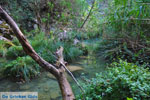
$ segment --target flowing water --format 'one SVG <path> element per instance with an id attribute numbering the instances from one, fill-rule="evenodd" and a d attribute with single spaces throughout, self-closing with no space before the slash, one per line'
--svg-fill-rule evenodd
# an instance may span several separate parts
<path id="1" fill-rule="evenodd" d="M 57 82 L 55 78 L 48 72 L 43 72 L 40 76 L 27 83 L 16 83 L 11 81 L 7 79 L 4 79 L 0 81 L 0 92 L 38 92 L 38 94 L 39 100 L 61 100 L 61 93 Z M 105 69 L 106 68 L 105 61 L 101 59 L 97 60 L 94 56 L 82 56 L 76 61 L 68 66 L 69 68 L 73 68 L 74 72 L 73 73 L 76 78 L 81 82 L 86 82 L 82 80 L 85 78 L 90 79 L 90 78 L 95 77 L 95 73 L 103 72 Z M 71 84 L 73 90 L 75 94 L 75 95 L 80 93 L 80 90 L 73 80 L 72 80 L 70 76 L 67 75 L 67 77 L 69 81 Z"/>

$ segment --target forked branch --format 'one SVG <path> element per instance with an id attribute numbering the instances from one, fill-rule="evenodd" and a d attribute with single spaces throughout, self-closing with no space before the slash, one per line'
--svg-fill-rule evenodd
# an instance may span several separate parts
<path id="1" fill-rule="evenodd" d="M 7 13 L 7 12 L 3 10 L 1 6 L 0 7 L 0 17 L 6 21 L 11 27 L 14 32 L 14 33 L 18 39 L 22 46 L 25 52 L 30 56 L 42 67 L 51 73 L 56 77 L 60 87 L 63 99 L 64 100 L 74 100 L 75 98 L 70 85 L 67 79 L 64 74 L 63 67 L 57 68 L 43 59 L 43 58 L 38 55 L 29 43 L 28 41 L 23 34 L 16 23 L 15 22 Z"/>

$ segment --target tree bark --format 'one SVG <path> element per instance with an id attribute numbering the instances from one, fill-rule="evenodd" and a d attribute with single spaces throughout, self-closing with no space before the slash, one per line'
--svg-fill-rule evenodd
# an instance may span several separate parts
<path id="1" fill-rule="evenodd" d="M 16 23 L 15 22 L 7 13 L 7 12 L 4 11 L 0 5 L 0 17 L 3 19 L 10 25 L 19 41 L 21 44 L 25 52 L 30 56 L 42 67 L 51 73 L 55 76 L 59 84 L 63 98 L 63 100 L 74 100 L 75 98 L 70 85 L 64 74 L 65 72 L 63 68 L 64 67 L 57 68 L 43 59 L 43 58 L 38 55 L 29 43 L 28 41 L 23 34 Z"/>

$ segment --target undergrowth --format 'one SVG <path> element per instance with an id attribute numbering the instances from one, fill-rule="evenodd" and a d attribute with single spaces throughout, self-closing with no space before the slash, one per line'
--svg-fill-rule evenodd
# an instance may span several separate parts
<path id="1" fill-rule="evenodd" d="M 101 73 L 100 73 L 95 76 L 97 77 L 87 81 L 90 83 L 86 83 L 83 85 L 85 90 L 85 94 L 81 94 L 78 99 L 81 100 L 83 100 L 85 97 L 85 100 L 149 100 L 150 98 L 150 85 L 149 87 L 150 81 L 150 74 L 149 69 L 145 69 L 144 66 L 138 66 L 132 63 L 129 63 L 125 61 L 120 60 L 120 62 L 119 63 L 115 62 L 111 64 L 111 69 L 110 67 L 107 71 L 107 74 Z"/>
<path id="2" fill-rule="evenodd" d="M 26 57 L 16 57 L 18 58 L 10 62 L 5 65 L 4 64 L 4 69 L 3 74 L 4 76 L 9 77 L 15 80 L 16 81 L 28 81 L 33 78 L 39 75 L 40 73 L 40 68 L 32 58 L 28 56 L 24 56 Z"/>
<path id="3" fill-rule="evenodd" d="M 40 67 L 29 57 L 27 55 L 24 51 L 22 47 L 19 43 L 20 42 L 14 39 L 13 42 L 15 45 L 12 46 L 8 48 L 6 48 L 5 52 L 6 53 L 2 52 L 2 55 L 6 54 L 5 55 L 4 57 L 8 59 L 7 63 L 3 64 L 4 69 L 3 72 L 4 72 L 3 75 L 8 77 L 12 77 L 15 79 L 23 81 L 23 80 L 27 81 L 33 78 L 38 75 L 40 75 L 37 73 L 40 73 Z M 68 62 L 71 62 L 78 58 L 79 56 L 83 54 L 83 51 L 76 45 L 72 45 L 74 44 L 66 41 L 64 41 L 54 40 L 50 38 L 45 36 L 45 34 L 41 33 L 39 34 L 37 34 L 33 37 L 29 37 L 29 41 L 30 43 L 37 53 L 47 61 L 50 63 L 55 64 L 55 63 L 57 59 L 55 55 L 56 50 L 61 46 L 64 48 L 64 60 Z M 2 48 L 1 50 L 3 51 Z"/>
<path id="4" fill-rule="evenodd" d="M 140 3 L 134 0 L 114 0 L 111 2 L 110 3 L 106 13 L 107 17 L 106 15 L 103 25 L 102 23 L 103 31 L 103 39 L 100 43 L 99 41 L 99 47 L 96 49 L 97 55 L 102 57 L 111 62 L 118 59 L 118 58 L 125 59 L 130 62 L 142 64 L 146 63 L 150 63 L 149 61 L 150 57 L 149 55 L 150 53 L 150 41 L 149 34 L 150 28 L 148 27 L 149 25 L 149 15 L 150 8 L 149 10 L 149 5 L 144 3 Z"/>

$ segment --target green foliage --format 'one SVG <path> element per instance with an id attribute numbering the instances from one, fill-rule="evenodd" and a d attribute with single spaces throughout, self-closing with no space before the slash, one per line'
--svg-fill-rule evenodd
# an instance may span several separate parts
<path id="1" fill-rule="evenodd" d="M 83 99 L 85 95 L 86 96 L 86 100 L 127 100 L 148 100 L 150 97 L 149 98 L 150 92 L 150 85 L 149 87 L 150 81 L 150 74 L 149 69 L 145 69 L 142 67 L 135 65 L 131 63 L 127 63 L 126 61 L 119 60 L 121 61 L 119 63 L 115 62 L 111 64 L 112 68 L 110 68 L 107 70 L 107 74 L 101 73 L 102 74 L 97 74 L 96 78 L 94 78 L 88 83 L 84 85 L 86 93 L 80 96 L 81 99 Z"/>
<path id="2" fill-rule="evenodd" d="M 33 47 L 38 53 L 40 55 L 47 61 L 53 63 L 56 61 L 55 53 L 57 49 L 61 46 L 64 48 L 64 59 L 67 61 L 71 61 L 75 59 L 79 56 L 82 55 L 82 51 L 78 48 L 80 47 L 75 46 L 71 43 L 66 41 L 65 43 L 65 41 L 63 42 L 51 39 L 48 38 L 44 36 L 45 35 L 41 33 L 41 34 L 36 35 L 31 41 L 30 39 L 31 44 Z"/>
<path id="3" fill-rule="evenodd" d="M 70 43 L 65 43 L 63 44 L 64 50 L 64 59 L 67 61 L 74 61 L 74 60 L 79 58 L 79 56 L 83 54 L 83 51 L 79 49 L 79 48 L 75 46 Z"/>
<path id="4" fill-rule="evenodd" d="M 14 59 L 18 57 L 19 55 L 21 57 L 26 55 L 24 51 L 23 50 L 22 46 L 10 46 L 12 47 L 8 48 L 6 56 L 8 59 Z"/>
<path id="5" fill-rule="evenodd" d="M 82 5 L 83 10 L 81 10 L 82 15 L 81 16 L 81 20 L 78 21 L 81 21 L 77 23 L 79 24 L 78 27 L 82 27 L 81 26 L 85 20 L 86 20 L 85 24 L 84 24 L 82 37 L 86 39 L 97 38 L 101 35 L 101 28 L 99 27 L 101 23 L 102 17 L 103 15 L 100 13 L 106 8 L 101 7 L 100 3 L 101 5 L 101 2 L 103 5 L 103 0 L 93 0 L 87 1 L 85 0 Z M 90 17 L 87 17 L 88 15 Z M 86 19 L 87 18 L 87 21 Z"/>
<path id="6" fill-rule="evenodd" d="M 138 44 L 133 43 L 135 42 L 128 42 L 131 40 L 127 40 L 130 38 L 127 39 L 127 37 L 119 38 L 122 40 L 120 40 L 116 37 L 117 38 L 110 39 L 106 39 L 100 42 L 99 42 L 98 46 L 99 45 L 96 49 L 97 55 L 98 56 L 101 58 L 101 57 L 109 61 L 110 62 L 115 61 L 113 60 L 118 60 L 119 58 L 129 60 L 127 61 L 139 64 L 142 64 L 147 63 L 147 66 L 149 66 L 149 59 L 150 57 L 148 56 L 149 52 L 149 47 L 142 47 L 143 44 L 145 45 L 147 44 L 145 44 L 141 42 Z"/>
<path id="7" fill-rule="evenodd" d="M 126 59 L 130 62 L 132 62 L 142 64 L 145 62 L 145 63 L 149 63 L 149 42 L 149 34 L 150 28 L 148 27 L 149 23 L 147 20 L 148 18 L 149 20 L 149 5 L 141 3 L 139 3 L 133 0 L 113 0 L 110 4 L 106 14 L 108 15 L 104 21 L 106 22 L 103 25 L 104 29 L 103 30 L 103 42 L 102 40 L 99 44 L 99 46 L 96 51 L 97 51 L 98 55 L 101 55 L 106 59 L 110 61 L 120 58 L 122 59 Z"/>
<path id="8" fill-rule="evenodd" d="M 144 28 L 142 23 L 143 23 L 142 19 L 147 18 L 149 18 L 150 13 L 149 15 L 150 8 L 149 10 L 149 5 L 145 4 L 137 3 L 136 1 L 132 0 L 113 0 L 110 4 L 108 12 L 107 11 L 108 16 L 106 17 L 106 21 L 110 20 L 110 24 L 113 28 L 115 32 L 122 31 L 126 31 L 130 32 L 130 30 L 132 35 L 133 30 L 136 31 L 138 30 L 135 28 L 139 28 L 140 31 L 144 31 L 141 29 Z M 147 24 L 147 22 L 143 22 L 146 24 Z"/>
<path id="9" fill-rule="evenodd" d="M 37 76 L 40 71 L 39 66 L 28 56 L 27 55 L 24 51 L 22 47 L 17 40 L 13 40 L 14 45 L 8 48 L 4 49 L 4 44 L 0 42 L 0 45 L 2 45 L 0 50 L 6 53 L 6 57 L 8 61 L 7 60 L 6 64 L 2 64 L 2 65 L 4 68 L 3 72 L 5 76 L 14 78 L 15 79 L 22 80 L 22 79 L 27 81 L 35 76 Z M 29 41 L 32 46 L 39 55 L 47 61 L 53 64 L 55 63 L 57 59 L 55 55 L 55 53 L 60 46 L 62 46 L 64 49 L 64 59 L 69 62 L 70 62 L 76 59 L 81 55 L 82 55 L 82 50 L 80 50 L 78 46 L 73 45 L 73 43 L 66 41 L 62 41 L 54 40 L 48 37 L 46 37 L 44 33 L 40 33 L 33 36 L 29 37 Z"/>
<path id="10" fill-rule="evenodd" d="M 7 49 L 5 43 L 7 42 L 3 41 L 0 40 L 0 56 L 5 56 L 6 54 Z"/>
<path id="11" fill-rule="evenodd" d="M 27 30 L 31 29 L 32 25 L 31 27 L 31 23 L 33 20 L 34 14 L 31 9 L 31 5 L 29 4 L 34 0 L 18 0 L 20 1 L 16 0 L 1 0 L 0 2 L 0 6 L 1 4 L 6 10 L 7 8 L 7 11 L 11 13 L 11 15 L 14 19 L 19 25 L 20 26 L 23 28 L 25 28 Z"/>
<path id="12" fill-rule="evenodd" d="M 3 75 L 9 77 L 10 77 L 16 80 L 17 79 L 23 81 L 23 80 L 28 81 L 32 78 L 33 78 L 38 75 L 39 75 L 40 71 L 40 66 L 39 68 L 38 64 L 36 64 L 32 58 L 28 56 L 24 56 L 26 57 L 19 57 L 15 60 L 12 61 L 5 65 L 4 66 L 4 70 Z"/>
<path id="13" fill-rule="evenodd" d="M 30 38 L 29 41 L 37 53 L 41 56 L 47 61 L 51 63 L 55 63 L 56 59 L 55 53 L 57 49 L 61 46 L 63 46 L 64 50 L 64 58 L 66 61 L 70 61 L 75 60 L 78 56 L 82 55 L 83 52 L 79 48 L 68 41 L 61 41 L 63 42 L 55 40 L 54 40 L 47 37 L 45 37 L 44 33 L 42 33 L 35 35 L 36 36 Z M 26 56 L 26 54 L 23 49 L 22 46 L 18 45 L 14 46 L 12 46 L 7 50 L 6 57 L 10 59 L 16 59 L 17 57 L 21 57 Z M 18 44 L 18 41 L 14 40 L 13 42 L 16 44 Z"/>
<path id="14" fill-rule="evenodd" d="M 102 19 L 103 21 L 102 16 L 103 18 L 103 14 L 100 13 L 102 12 L 103 13 L 105 9 L 104 7 L 99 4 L 101 4 L 105 5 L 104 1 L 103 3 L 102 1 L 104 0 L 91 0 L 91 1 L 88 5 L 88 10 L 84 11 L 84 17 L 87 17 L 91 9 L 93 1 L 95 1 L 94 5 L 93 3 L 93 8 L 91 12 L 88 20 L 86 25 L 84 26 L 86 26 L 85 29 L 85 31 L 86 29 L 88 33 L 89 31 L 92 35 L 94 31 L 95 34 L 96 33 L 98 32 L 99 34 L 100 27 L 99 26 Z"/>

